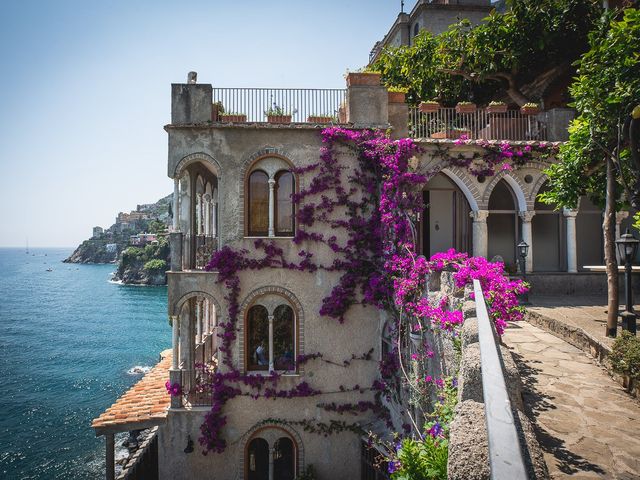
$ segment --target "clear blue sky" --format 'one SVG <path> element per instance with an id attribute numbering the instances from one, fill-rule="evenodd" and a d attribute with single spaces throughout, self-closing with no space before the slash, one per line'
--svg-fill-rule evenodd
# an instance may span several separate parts
<path id="1" fill-rule="evenodd" d="M 383 37 L 399 12 L 400 0 L 304 1 L 123 1 L 20 1 L 3 3 L 0 19 L 0 163 L 3 181 L 0 190 L 0 246 L 24 246 L 28 236 L 30 246 L 74 246 L 90 235 L 93 225 L 111 226 L 118 211 L 130 211 L 139 203 L 150 203 L 171 192 L 173 183 L 166 177 L 167 137 L 162 128 L 170 119 L 170 83 L 185 82 L 188 70 L 198 71 L 198 81 L 223 87 L 242 86 L 343 88 L 343 72 L 364 66 L 373 43 Z M 407 0 L 405 10 L 410 10 L 416 1 Z"/>

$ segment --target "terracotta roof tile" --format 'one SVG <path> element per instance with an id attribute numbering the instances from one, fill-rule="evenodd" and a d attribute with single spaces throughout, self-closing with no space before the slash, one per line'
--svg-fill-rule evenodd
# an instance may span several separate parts
<path id="1" fill-rule="evenodd" d="M 167 410 L 170 404 L 170 395 L 166 392 L 165 384 L 169 377 L 168 371 L 171 365 L 172 353 L 170 349 L 161 353 L 161 361 L 153 368 L 110 407 L 92 422 L 92 426 L 98 435 L 102 434 L 106 428 L 111 432 L 131 430 L 136 428 L 137 424 L 141 424 L 152 421 L 158 424 L 167 417 Z"/>

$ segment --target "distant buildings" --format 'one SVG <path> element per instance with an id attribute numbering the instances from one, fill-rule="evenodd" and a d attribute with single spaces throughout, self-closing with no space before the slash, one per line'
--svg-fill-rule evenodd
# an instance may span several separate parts
<path id="1" fill-rule="evenodd" d="M 148 233 L 140 233 L 136 235 L 131 235 L 129 239 L 129 244 L 133 246 L 143 246 L 149 243 L 157 242 L 157 238 L 156 234 Z"/>
<path id="2" fill-rule="evenodd" d="M 106 251 L 110 253 L 116 253 L 117 251 L 117 244 L 115 243 L 108 243 L 110 244 L 106 244 L 105 247 Z"/>
<path id="3" fill-rule="evenodd" d="M 385 47 L 410 46 L 414 37 L 422 30 L 427 30 L 435 34 L 442 33 L 452 24 L 462 19 L 467 19 L 473 24 L 477 24 L 490 13 L 493 7 L 490 0 L 418 0 L 416 4 L 410 13 L 401 12 L 383 39 L 375 44 L 370 53 L 369 63 L 373 63 Z"/>
<path id="4" fill-rule="evenodd" d="M 99 226 L 95 226 L 94 228 L 93 226 L 93 231 L 92 238 L 97 238 L 101 237 L 104 233 L 104 229 L 103 228 Z"/>

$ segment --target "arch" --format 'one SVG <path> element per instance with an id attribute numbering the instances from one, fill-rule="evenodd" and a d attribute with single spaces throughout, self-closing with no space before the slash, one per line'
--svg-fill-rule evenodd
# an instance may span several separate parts
<path id="1" fill-rule="evenodd" d="M 192 291 L 182 296 L 177 302 L 176 301 L 171 311 L 171 315 L 175 316 L 179 315 L 185 303 L 192 298 L 201 297 L 207 298 L 214 306 L 216 313 L 216 315 L 220 315 L 221 311 L 219 302 L 217 301 L 215 297 L 208 293 L 203 291 Z"/>
<path id="2" fill-rule="evenodd" d="M 240 439 L 240 448 L 237 449 L 237 468 L 236 479 L 246 478 L 245 473 L 245 461 L 248 445 L 255 438 L 261 438 L 268 437 L 267 440 L 282 437 L 283 434 L 289 437 L 293 442 L 296 450 L 296 464 L 298 473 L 304 470 L 304 447 L 301 436 L 292 426 L 282 422 L 277 423 L 262 421 L 253 425 Z M 269 432 L 268 436 L 263 432 Z"/>
<path id="3" fill-rule="evenodd" d="M 245 179 L 248 172 L 252 169 L 253 165 L 263 158 L 270 157 L 278 158 L 288 163 L 293 170 L 294 165 L 291 159 L 293 157 L 284 149 L 276 147 L 264 147 L 246 156 L 243 160 L 240 172 L 241 176 L 240 178 Z"/>
<path id="4" fill-rule="evenodd" d="M 478 203 L 473 192 L 475 191 L 476 195 L 478 195 L 478 188 L 472 183 L 467 174 L 466 174 L 456 167 L 444 167 L 439 171 L 446 175 L 455 183 L 465 196 L 472 211 L 478 211 L 479 209 Z"/>
<path id="5" fill-rule="evenodd" d="M 488 207 L 489 199 L 495 187 L 503 178 L 511 188 L 516 198 L 518 211 L 525 211 L 530 210 L 532 205 L 528 203 L 524 193 L 526 187 L 519 178 L 510 174 L 506 171 L 501 171 L 493 177 L 491 181 L 487 186 L 484 192 L 482 200 L 482 205 L 486 210 Z"/>
<path id="6" fill-rule="evenodd" d="M 548 180 L 547 175 L 543 173 L 541 175 L 533 186 L 531 192 L 529 196 L 528 203 L 531 205 L 535 206 L 537 196 L 539 192 L 542 187 Z"/>
<path id="7" fill-rule="evenodd" d="M 204 165 L 220 180 L 222 172 L 220 164 L 211 156 L 203 152 L 199 152 L 185 155 L 177 164 L 173 173 L 173 178 L 180 178 L 186 167 L 194 163 L 201 163 Z"/>

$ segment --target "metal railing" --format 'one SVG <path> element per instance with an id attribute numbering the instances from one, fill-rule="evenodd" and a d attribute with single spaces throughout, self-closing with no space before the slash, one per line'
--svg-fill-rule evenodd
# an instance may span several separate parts
<path id="1" fill-rule="evenodd" d="M 215 104 L 220 101 L 226 114 L 238 114 L 246 116 L 245 122 L 267 122 L 267 110 L 279 108 L 286 116 L 291 115 L 290 121 L 296 123 L 329 123 L 338 121 L 340 107 L 344 104 L 346 96 L 346 89 L 294 89 L 272 88 L 213 88 L 214 121 L 225 121 L 216 112 Z M 318 120 L 324 118 L 323 122 Z M 314 121 L 313 117 L 318 117 Z"/>
<path id="2" fill-rule="evenodd" d="M 464 135 L 467 139 L 506 140 L 547 140 L 547 126 L 534 115 L 524 115 L 518 110 L 508 110 L 503 113 L 491 113 L 488 109 L 480 108 L 470 113 L 457 113 L 455 108 L 442 108 L 432 112 L 421 112 L 418 107 L 410 107 L 409 114 L 409 133 L 412 138 L 448 139 L 455 140 Z"/>
<path id="3" fill-rule="evenodd" d="M 492 480 L 528 480 L 517 430 L 505 381 L 503 365 L 501 361 L 493 325 L 489 318 L 481 286 L 478 280 L 473 281 L 476 306 L 476 314 L 478 321 L 478 334 L 480 350 L 483 394 L 489 451 L 491 474 Z"/>

